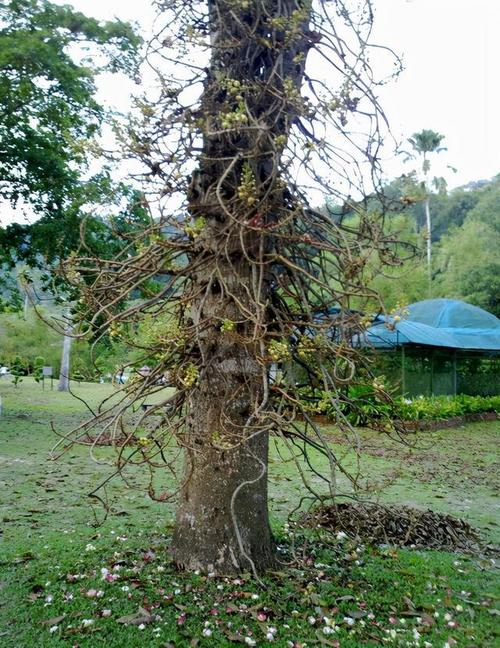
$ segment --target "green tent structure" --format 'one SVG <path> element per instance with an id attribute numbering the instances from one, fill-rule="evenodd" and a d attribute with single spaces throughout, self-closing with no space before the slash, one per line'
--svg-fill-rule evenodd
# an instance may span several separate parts
<path id="1" fill-rule="evenodd" d="M 453 299 L 430 299 L 408 305 L 404 315 L 387 317 L 378 316 L 367 330 L 364 341 L 365 345 L 384 354 L 383 366 L 387 377 L 399 384 L 401 393 L 409 396 L 452 394 L 491 395 L 500 393 L 500 319 L 484 310 L 462 301 Z"/>

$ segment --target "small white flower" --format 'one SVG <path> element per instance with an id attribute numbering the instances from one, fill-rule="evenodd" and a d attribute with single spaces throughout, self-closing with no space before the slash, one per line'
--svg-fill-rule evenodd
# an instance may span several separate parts
<path id="1" fill-rule="evenodd" d="M 457 612 L 462 612 L 463 610 L 463 606 L 459 604 L 455 606 L 455 608 Z"/>
<path id="2" fill-rule="evenodd" d="M 246 637 L 245 638 L 245 643 L 250 646 L 254 646 L 256 645 L 256 641 L 252 638 L 248 636 Z"/>
<path id="3" fill-rule="evenodd" d="M 212 630 L 209 628 L 207 627 L 203 629 L 202 634 L 202 635 L 206 637 L 210 637 L 212 634 Z"/>
<path id="4" fill-rule="evenodd" d="M 337 540 L 344 540 L 346 537 L 347 539 L 347 534 L 345 532 L 341 531 L 339 531 L 336 535 Z"/>
<path id="5" fill-rule="evenodd" d="M 140 623 L 142 624 L 138 625 L 138 629 L 142 631 L 143 630 L 144 630 L 146 626 L 145 625 L 144 623 Z"/>
<path id="6" fill-rule="evenodd" d="M 96 549 L 96 548 L 93 544 L 89 543 L 88 543 L 85 548 L 85 551 L 89 552 L 91 551 L 95 551 Z"/>
<path id="7" fill-rule="evenodd" d="M 322 630 L 325 635 L 329 635 L 333 633 L 334 632 L 332 628 L 328 626 L 324 626 Z"/>
<path id="8" fill-rule="evenodd" d="M 274 637 L 273 633 L 269 632 L 266 635 L 266 640 L 270 642 L 274 641 Z"/>
<path id="9" fill-rule="evenodd" d="M 259 595 L 255 593 L 253 595 L 252 593 L 252 597 L 251 595 L 252 600 L 257 600 L 259 597 Z"/>
<path id="10" fill-rule="evenodd" d="M 316 618 L 313 616 L 309 616 L 307 620 L 310 625 L 314 625 L 316 622 Z"/>
<path id="11" fill-rule="evenodd" d="M 128 587 L 130 586 L 125 585 L 121 587 L 121 590 L 125 592 L 128 592 L 130 588 Z"/>
<path id="12" fill-rule="evenodd" d="M 94 620 L 92 619 L 83 619 L 82 621 L 82 625 L 83 627 L 87 627 L 91 626 L 94 622 Z"/>
<path id="13" fill-rule="evenodd" d="M 109 609 L 104 609 L 102 612 L 102 616 L 105 617 L 110 617 L 111 615 L 111 610 Z"/>
<path id="14" fill-rule="evenodd" d="M 349 617 L 344 617 L 344 621 L 347 625 L 352 626 L 355 624 L 355 620 L 353 618 Z"/>
<path id="15" fill-rule="evenodd" d="M 51 634 L 55 633 L 58 629 L 58 625 L 54 625 L 50 627 L 49 631 Z"/>
<path id="16" fill-rule="evenodd" d="M 450 613 L 446 613 L 444 616 L 445 621 L 447 621 L 447 622 L 452 620 L 452 615 Z"/>

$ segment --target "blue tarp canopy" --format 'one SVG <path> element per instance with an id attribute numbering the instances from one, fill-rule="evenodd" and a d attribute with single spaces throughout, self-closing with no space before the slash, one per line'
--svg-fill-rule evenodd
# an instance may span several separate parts
<path id="1" fill-rule="evenodd" d="M 403 315 L 399 321 L 394 316 L 390 317 L 379 316 L 366 333 L 366 344 L 378 349 L 393 349 L 398 347 L 412 345 L 438 347 L 494 353 L 500 353 L 500 319 L 484 310 L 459 300 L 447 299 L 432 299 L 414 303 L 409 306 L 407 315 Z"/>

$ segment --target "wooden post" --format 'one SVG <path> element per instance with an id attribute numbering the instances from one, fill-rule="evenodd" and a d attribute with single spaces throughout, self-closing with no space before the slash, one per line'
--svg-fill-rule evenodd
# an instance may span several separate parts
<path id="1" fill-rule="evenodd" d="M 453 393 L 455 397 L 457 394 L 457 352 L 455 349 L 453 356 Z"/>
<path id="2" fill-rule="evenodd" d="M 434 354 L 432 349 L 430 352 L 430 396 L 433 396 L 434 388 Z"/>
<path id="3" fill-rule="evenodd" d="M 403 344 L 401 347 L 401 354 L 402 376 L 402 395 L 405 396 L 406 394 L 406 386 L 405 365 L 405 349 Z"/>

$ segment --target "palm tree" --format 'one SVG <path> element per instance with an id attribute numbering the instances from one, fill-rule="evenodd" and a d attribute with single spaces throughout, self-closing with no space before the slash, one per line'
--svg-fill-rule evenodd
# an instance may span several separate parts
<path id="1" fill-rule="evenodd" d="M 430 197 L 430 191 L 428 174 L 430 169 L 430 162 L 428 158 L 429 154 L 434 153 L 438 153 L 446 149 L 440 145 L 445 136 L 429 129 L 425 129 L 417 133 L 414 133 L 408 140 L 416 153 L 422 156 L 422 170 L 424 174 L 425 197 L 424 206 L 426 216 L 427 238 L 426 244 L 427 252 L 427 267 L 430 282 L 432 279 L 432 227 L 429 203 Z"/>

